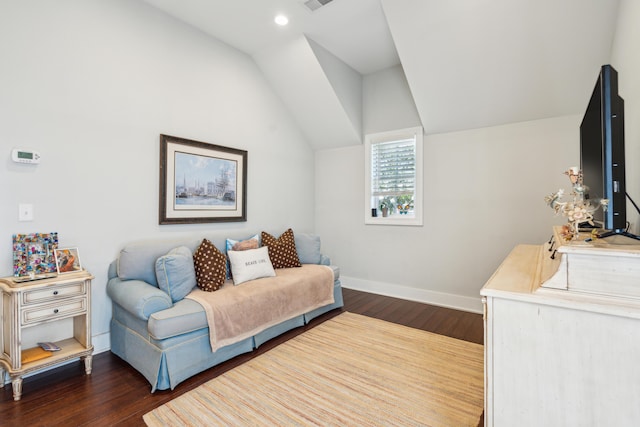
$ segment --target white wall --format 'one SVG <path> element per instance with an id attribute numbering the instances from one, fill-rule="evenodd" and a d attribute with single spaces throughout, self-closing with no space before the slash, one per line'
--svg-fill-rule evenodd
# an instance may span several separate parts
<path id="1" fill-rule="evenodd" d="M 359 103 L 359 75 L 336 57 L 329 59 L 330 54 L 318 47 L 315 51 L 306 35 L 299 35 L 282 44 L 275 45 L 254 54 L 253 58 L 268 82 L 283 101 L 304 132 L 306 138 L 314 149 L 332 148 L 357 143 L 361 138 L 360 120 L 356 116 L 355 110 Z"/>
<path id="2" fill-rule="evenodd" d="M 0 275 L 12 274 L 11 234 L 58 231 L 61 246 L 79 246 L 83 266 L 93 273 L 93 334 L 97 348 L 108 346 L 110 302 L 105 293 L 107 267 L 124 244 L 136 238 L 214 235 L 238 237 L 263 230 L 278 234 L 290 226 L 299 231 L 314 231 L 313 153 L 279 99 L 274 94 L 251 58 L 189 27 L 140 2 L 125 0 L 61 0 L 57 2 L 28 0 L 5 3 L 0 14 L 0 142 L 2 162 L 0 168 L 1 207 L 0 212 L 0 242 L 5 242 L 0 255 Z M 248 222 L 242 223 L 158 226 L 158 176 L 160 132 L 248 151 Z M 11 163 L 10 152 L 13 147 L 36 149 L 42 154 L 42 163 L 36 166 Z M 36 209 L 34 222 L 17 222 L 18 203 L 32 203 Z"/>
<path id="3" fill-rule="evenodd" d="M 579 163 L 579 116 L 563 117 L 453 133 L 429 135 L 425 138 L 425 214 L 423 227 L 365 225 L 362 212 L 364 177 L 364 152 L 363 145 L 316 152 L 316 230 L 322 237 L 325 250 L 341 268 L 344 286 L 390 295 L 477 311 L 481 310 L 479 290 L 511 249 L 519 243 L 541 244 L 550 237 L 552 225 L 563 223 L 544 202 L 544 197 L 560 188 L 569 189 L 569 183 L 563 171 Z M 407 99 L 391 103 L 386 107 L 383 102 L 365 104 L 365 108 L 371 108 L 363 121 L 373 126 L 378 122 L 369 120 L 369 115 L 384 117 L 384 109 L 376 112 L 375 108 L 388 108 L 387 126 L 407 126 L 404 122 L 411 113 Z M 378 81 L 383 75 L 370 76 L 378 83 L 366 87 L 382 92 L 386 86 L 395 91 L 390 96 L 397 96 L 398 75 L 391 71 L 392 83 L 388 84 Z M 395 115 L 393 108 L 403 104 L 406 116 Z M 381 99 L 385 95 L 379 92 L 374 98 Z"/>
<path id="4" fill-rule="evenodd" d="M 369 134 L 383 132 L 391 130 L 422 126 L 419 115 L 416 108 L 402 67 L 399 65 L 365 76 L 363 80 L 363 134 Z"/>
<path id="5" fill-rule="evenodd" d="M 330 52 L 309 38 L 307 40 L 320 65 L 336 96 L 339 100 L 344 112 L 351 122 L 357 136 L 361 136 L 362 128 L 363 99 L 362 94 L 362 77 L 360 74 Z"/>
<path id="6" fill-rule="evenodd" d="M 640 20 L 640 2 L 633 0 L 621 0 L 619 9 L 618 24 L 613 46 L 611 63 L 619 74 L 619 92 L 625 100 L 625 134 L 626 176 L 626 190 L 636 203 L 640 203 L 640 57 L 638 53 L 640 46 L 640 28 L 637 24 Z M 640 217 L 633 206 L 628 202 L 627 207 L 627 219 L 632 222 L 632 229 L 635 234 L 640 234 Z"/>

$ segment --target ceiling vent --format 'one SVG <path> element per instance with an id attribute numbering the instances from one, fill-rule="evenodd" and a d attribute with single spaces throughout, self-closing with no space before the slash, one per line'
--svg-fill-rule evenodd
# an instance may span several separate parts
<path id="1" fill-rule="evenodd" d="M 314 11 L 325 5 L 329 3 L 334 0 L 309 0 L 304 3 L 311 11 Z"/>

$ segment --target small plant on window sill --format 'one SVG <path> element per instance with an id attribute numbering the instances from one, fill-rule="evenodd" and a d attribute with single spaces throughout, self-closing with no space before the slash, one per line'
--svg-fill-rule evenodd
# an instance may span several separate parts
<path id="1" fill-rule="evenodd" d="M 557 192 L 545 197 L 545 201 L 555 212 L 567 218 L 568 223 L 563 228 L 563 234 L 566 240 L 578 239 L 579 224 L 586 222 L 594 227 L 593 218 L 593 213 L 601 206 L 606 213 L 608 203 L 608 199 L 601 199 L 598 206 L 592 205 L 589 201 L 584 199 L 584 194 L 587 189 L 583 183 L 582 171 L 577 167 L 572 167 L 563 173 L 568 176 L 572 185 L 571 200 L 564 202 L 560 201 L 564 195 L 564 190 L 560 188 Z"/>
<path id="2" fill-rule="evenodd" d="M 393 214 L 393 213 L 395 209 L 395 201 L 392 197 L 388 196 L 385 197 L 380 199 L 379 204 L 380 209 L 383 217 L 387 217 L 389 215 Z"/>

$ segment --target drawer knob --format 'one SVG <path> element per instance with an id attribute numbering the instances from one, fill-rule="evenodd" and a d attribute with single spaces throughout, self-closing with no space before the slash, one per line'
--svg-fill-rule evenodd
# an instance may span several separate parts
<path id="1" fill-rule="evenodd" d="M 57 309 L 55 309 L 53 310 L 54 314 L 56 314 L 60 311 Z"/>
<path id="2" fill-rule="evenodd" d="M 56 289 L 54 292 L 53 290 L 53 295 L 58 295 L 58 291 Z"/>

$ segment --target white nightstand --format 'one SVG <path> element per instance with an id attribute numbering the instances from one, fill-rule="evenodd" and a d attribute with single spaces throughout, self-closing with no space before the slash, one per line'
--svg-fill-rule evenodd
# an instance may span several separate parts
<path id="1" fill-rule="evenodd" d="M 6 372 L 11 376 L 14 400 L 20 400 L 22 392 L 22 377 L 31 372 L 54 366 L 75 358 L 80 358 L 84 360 L 86 374 L 90 374 L 93 348 L 91 341 L 91 281 L 94 277 L 86 271 L 63 274 L 56 277 L 17 283 L 13 277 L 0 278 L 0 290 L 1 294 L 0 315 L 2 326 L 0 333 L 0 387 L 4 387 Z M 35 347 L 35 343 L 25 343 L 24 335 L 31 332 L 38 336 L 38 329 L 55 322 L 59 322 L 60 329 L 56 324 L 56 334 L 66 334 L 68 338 L 58 339 L 55 342 L 62 350 L 52 352 L 52 356 L 30 362 L 22 363 L 21 357 L 24 346 Z"/>

